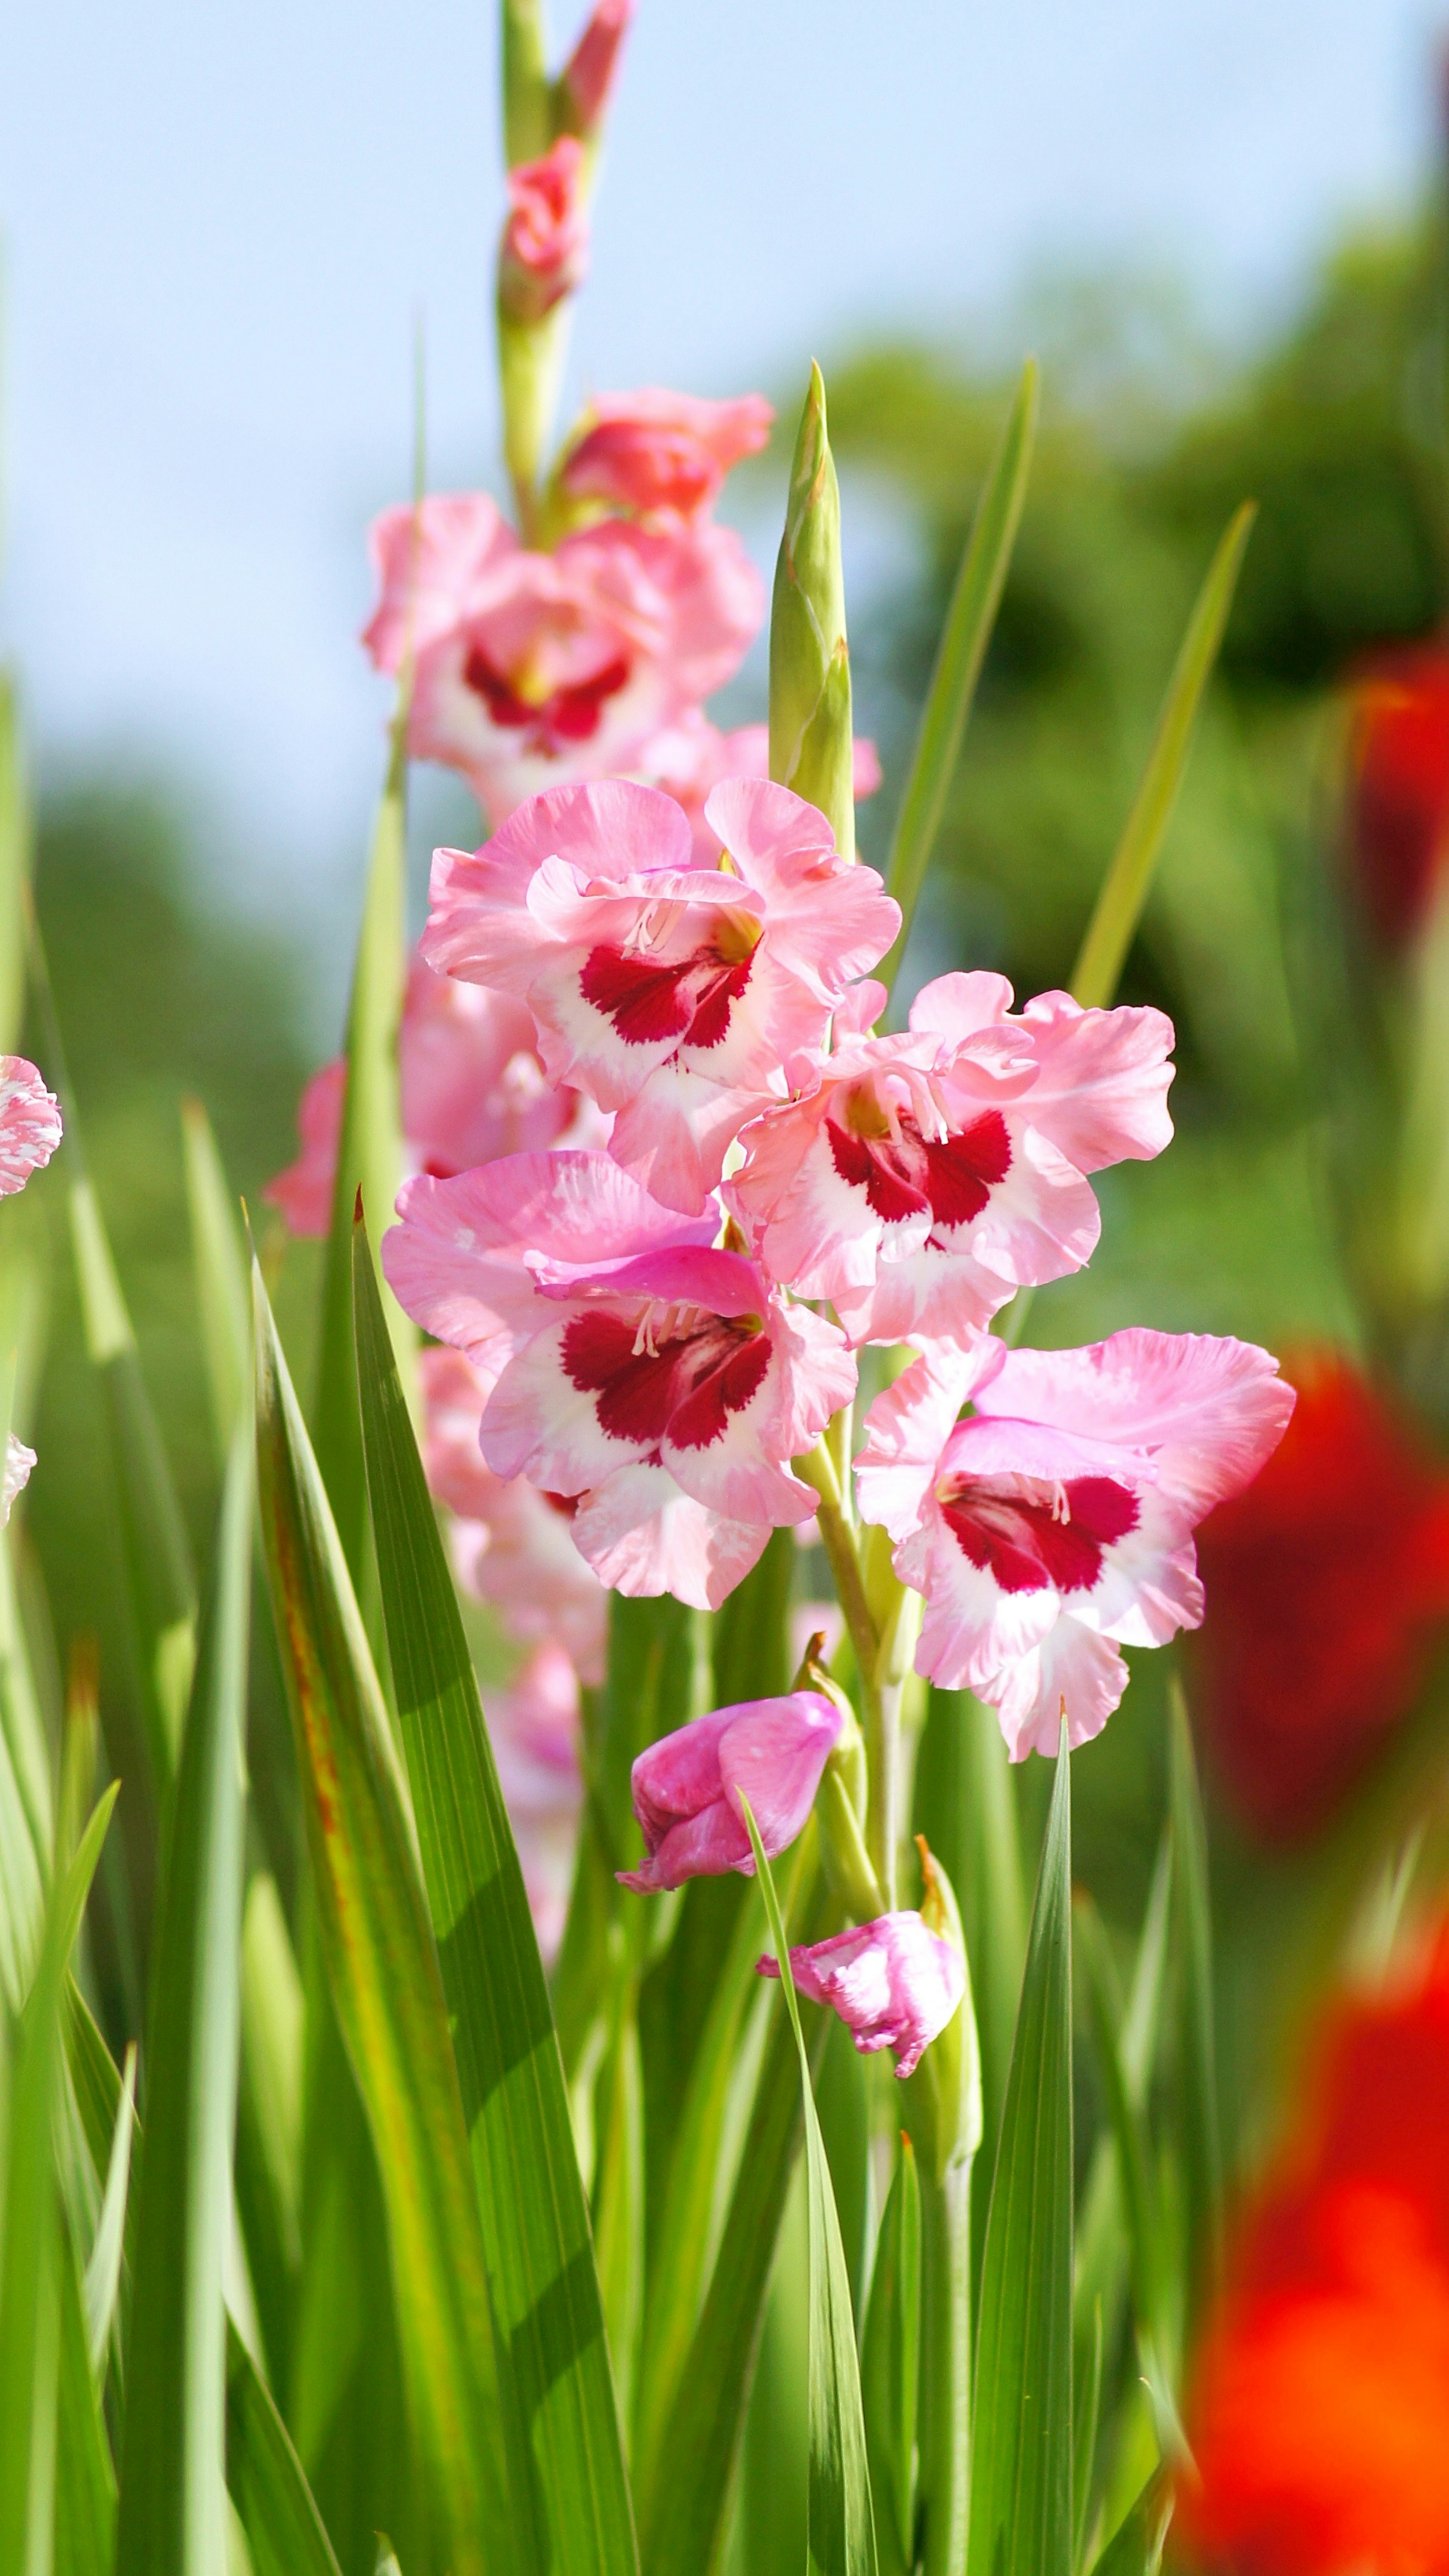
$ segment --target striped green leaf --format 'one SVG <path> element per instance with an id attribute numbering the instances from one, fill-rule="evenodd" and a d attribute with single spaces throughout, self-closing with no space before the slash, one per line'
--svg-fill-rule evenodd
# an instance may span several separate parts
<path id="1" fill-rule="evenodd" d="M 278 1640 L 295 1730 L 319 1939 L 331 1997 L 367 2115 L 386 2203 L 398 2323 L 423 2482 L 435 2521 L 438 2552 L 456 2576 L 475 2576 L 510 2553 L 525 2567 L 528 2523 L 517 2524 L 506 2480 L 500 2429 L 499 2367 L 464 2112 L 437 1955 L 388 1719 L 337 1530 L 284 1361 L 259 1272 L 254 1270 L 259 1478 L 262 1525 Z"/>
<path id="2" fill-rule="evenodd" d="M 226 2460 L 228 2488 L 247 2541 L 254 2576 L 339 2576 L 336 2558 L 283 2422 L 235 2326 L 228 2319 L 226 2355 Z"/>
<path id="3" fill-rule="evenodd" d="M 114 1783 L 97 1804 L 73 1857 L 53 1882 L 37 1971 L 20 2022 L 7 2125 L 3 2220 L 0 2230 L 0 2569 L 28 2570 L 46 2563 L 52 2519 L 60 2324 L 61 2214 L 53 2161 L 52 2134 L 58 2104 L 63 2045 L 62 2011 L 68 1965 L 118 1789 Z"/>
<path id="4" fill-rule="evenodd" d="M 245 1717 L 248 1664 L 254 1463 L 250 1419 L 244 1414 L 235 1427 L 221 1511 L 215 1566 L 169 1832 L 152 1968 L 147 2135 L 141 2151 L 116 2576 L 206 2576 L 223 2562 L 226 2547 L 223 2271 L 232 2215 L 231 2156 L 236 2080 L 243 1850 Z"/>
<path id="5" fill-rule="evenodd" d="M 809 2460 L 807 2569 L 821 2576 L 876 2576 L 875 2532 L 854 2319 L 846 2259 L 791 1968 L 787 1933 L 769 1865 L 747 1798 L 741 1792 L 740 1805 L 748 1829 L 766 1909 L 786 2009 L 795 2040 L 804 2111 L 809 2242 Z"/>
<path id="6" fill-rule="evenodd" d="M 1174 1931 L 1179 1963 L 1182 2019 L 1181 2129 L 1189 2192 L 1190 2296 L 1210 2293 L 1220 2277 L 1223 2235 L 1223 2163 L 1220 2128 L 1206 1832 L 1190 1727 L 1180 1682 L 1174 1677 L 1170 1686 L 1169 1741 L 1170 1818 L 1174 1859 Z"/>
<path id="7" fill-rule="evenodd" d="M 354 1233 L 355 1332 L 366 1467 L 395 1701 L 462 2088 L 495 2315 L 521 2408 L 524 2491 L 543 2502 L 539 2557 L 561 2576 L 632 2570 L 637 2564 L 599 2288 L 547 1986 L 454 1591 L 389 1341 L 363 1226 Z"/>
<path id="8" fill-rule="evenodd" d="M 975 2382 L 968 2576 L 1061 2576 L 1070 2567 L 1072 2548 L 1072 2356 L 1073 2132 L 1071 2044 L 1070 1769 L 1064 1725 L 1039 1871 L 985 2238 Z"/>
<path id="9" fill-rule="evenodd" d="M 977 508 L 947 612 L 887 861 L 886 886 L 901 906 L 903 925 L 878 973 L 889 989 L 903 957 L 1009 568 L 1029 479 L 1038 405 L 1038 370 L 1028 359 Z"/>
<path id="10" fill-rule="evenodd" d="M 1191 614 L 1165 698 L 1138 791 L 1099 894 L 1072 977 L 1071 992 L 1085 1008 L 1111 1005 L 1148 893 L 1184 775 L 1199 707 L 1219 651 L 1257 506 L 1245 502 L 1234 515 L 1220 541 Z"/>
<path id="11" fill-rule="evenodd" d="M 116 2479 L 100 2403 L 104 2372 L 95 2369 L 82 2297 L 78 2253 L 70 2228 L 62 2227 L 58 2269 L 59 2333 L 54 2524 L 54 2576 L 112 2576 L 116 2512 Z"/>

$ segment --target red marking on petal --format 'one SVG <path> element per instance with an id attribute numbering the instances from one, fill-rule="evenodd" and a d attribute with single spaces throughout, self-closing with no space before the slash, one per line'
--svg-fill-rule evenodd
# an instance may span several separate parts
<path id="1" fill-rule="evenodd" d="M 852 1186 L 864 1188 L 870 1210 L 886 1224 L 921 1213 L 929 1203 L 923 1190 L 915 1185 L 901 1167 L 901 1157 L 893 1153 L 888 1143 L 860 1137 L 827 1118 L 825 1125 L 837 1174 Z"/>
<path id="2" fill-rule="evenodd" d="M 669 1436 L 674 1446 L 690 1450 L 706 1448 L 725 1434 L 730 1415 L 741 1411 L 750 1401 L 768 1372 L 771 1346 L 763 1332 L 741 1342 L 735 1335 L 736 1349 L 697 1382 L 670 1419 Z"/>
<path id="3" fill-rule="evenodd" d="M 464 685 L 485 701 L 492 720 L 501 727 L 518 729 L 535 722 L 538 711 L 517 695 L 509 681 L 490 662 L 480 646 L 475 646 L 468 652 L 463 671 Z"/>
<path id="4" fill-rule="evenodd" d="M 689 995 L 680 988 L 691 961 L 665 966 L 606 946 L 593 949 L 585 961 L 579 982 L 585 999 L 613 1021 L 620 1037 L 628 1044 L 648 1044 L 683 1034 L 690 1024 L 691 1010 Z"/>
<path id="5" fill-rule="evenodd" d="M 1053 1587 L 1062 1592 L 1091 1590 L 1099 1579 L 1103 1549 L 1138 1525 L 1139 1507 L 1135 1495 L 1111 1479 L 1087 1476 L 1065 1485 L 1066 1517 L 1057 1517 L 1049 1504 L 999 1490 L 989 1482 L 967 1483 L 942 1506 L 943 1516 L 969 1562 L 992 1575 L 1002 1592 L 1015 1593 Z"/>
<path id="6" fill-rule="evenodd" d="M 631 664 L 621 655 L 585 681 L 560 688 L 538 704 L 521 697 L 507 677 L 492 664 L 481 646 L 473 645 L 466 658 L 462 675 L 465 686 L 483 699 L 493 722 L 506 730 L 533 730 L 531 748 L 548 754 L 563 746 L 589 740 L 598 729 L 605 703 L 628 684 Z"/>
<path id="7" fill-rule="evenodd" d="M 610 1437 L 655 1448 L 669 1427 L 680 1344 L 668 1344 L 656 1355 L 637 1349 L 634 1325 L 612 1314 L 584 1313 L 570 1320 L 563 1338 L 563 1367 L 576 1390 L 597 1395 L 596 1413 L 601 1428 Z"/>
<path id="8" fill-rule="evenodd" d="M 721 971 L 701 990 L 689 1029 L 687 1043 L 693 1048 L 708 1050 L 722 1042 L 728 1033 L 734 1003 L 744 992 L 749 982 L 754 960 L 753 950 L 744 960 Z"/>
<path id="9" fill-rule="evenodd" d="M 572 743 L 590 739 L 598 728 L 606 701 L 625 687 L 630 676 L 630 664 L 620 656 L 587 681 L 555 692 L 540 713 L 549 732 L 561 742 Z"/>
<path id="10" fill-rule="evenodd" d="M 990 1110 L 959 1135 L 925 1143 L 926 1184 L 934 1220 L 944 1227 L 970 1223 L 987 1205 L 991 1189 L 1003 1180 L 1012 1163 L 1012 1149 L 1004 1120 L 999 1113 Z"/>

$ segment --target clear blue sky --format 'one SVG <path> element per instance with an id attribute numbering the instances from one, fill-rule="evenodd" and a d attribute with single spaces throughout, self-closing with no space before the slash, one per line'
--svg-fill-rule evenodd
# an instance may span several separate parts
<path id="1" fill-rule="evenodd" d="M 352 639 L 367 603 L 362 526 L 407 478 L 410 316 L 425 309 L 434 479 L 485 479 L 495 450 L 487 316 L 491 246 L 500 207 L 494 21 L 485 0 L 255 0 L 227 9 L 186 0 L 55 0 L 8 16 L 0 113 L 0 221 L 6 256 L 4 645 L 21 658 L 47 764 L 86 754 L 180 766 L 264 901 L 284 884 L 323 904 L 356 863 L 378 770 L 381 698 Z M 614 388 L 652 380 L 715 393 L 784 381 L 874 325 L 935 324 L 1003 304 L 1033 267 L 1111 259 L 1176 269 L 1222 319 L 1251 321 L 1282 304 L 1344 219 L 1405 204 L 1429 150 L 1427 88 L 1436 13 L 1427 0 L 959 0 L 641 0 L 611 134 L 577 350 L 582 380 Z"/>

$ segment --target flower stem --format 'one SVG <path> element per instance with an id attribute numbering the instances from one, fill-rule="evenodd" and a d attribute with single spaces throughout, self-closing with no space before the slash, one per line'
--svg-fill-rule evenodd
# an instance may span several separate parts
<path id="1" fill-rule="evenodd" d="M 920 2467 L 924 2520 L 923 2576 L 959 2576 L 966 2563 L 970 2473 L 971 2312 L 970 2307 L 970 2159 L 953 2162 L 938 2180 L 922 2158 L 920 2174 L 922 2245 L 922 2320 L 920 2412 Z"/>

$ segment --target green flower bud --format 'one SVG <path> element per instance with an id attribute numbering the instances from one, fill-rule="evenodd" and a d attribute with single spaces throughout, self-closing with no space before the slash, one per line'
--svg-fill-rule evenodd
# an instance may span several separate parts
<path id="1" fill-rule="evenodd" d="M 825 388 L 818 365 L 813 365 L 793 462 L 785 525 L 775 574 L 770 635 L 769 735 L 770 776 L 817 806 L 830 822 L 837 849 L 849 860 L 855 857 L 851 688 L 840 550 L 839 488 L 827 433 Z"/>
<path id="2" fill-rule="evenodd" d="M 921 2163 L 923 2175 L 940 2184 L 952 2168 L 969 2162 L 981 2140 L 983 2124 L 979 2050 L 969 1970 L 957 1903 L 950 1881 L 921 1836 L 916 1837 L 925 1888 L 919 1913 L 928 1929 L 955 1948 L 962 1961 L 966 1981 L 960 2007 L 927 2050 L 904 2088 L 908 2104 L 906 2124 Z"/>

